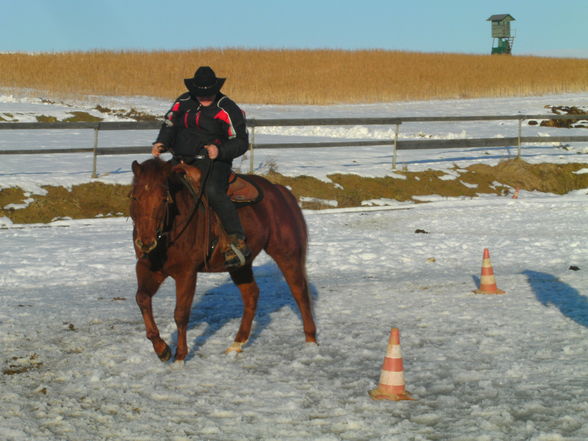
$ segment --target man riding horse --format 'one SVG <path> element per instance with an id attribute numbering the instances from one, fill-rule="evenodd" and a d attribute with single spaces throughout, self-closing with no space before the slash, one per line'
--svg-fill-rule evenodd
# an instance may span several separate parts
<path id="1" fill-rule="evenodd" d="M 152 154 L 156 157 L 169 150 L 173 156 L 171 162 L 177 164 L 181 162 L 200 168 L 204 177 L 204 192 L 210 204 L 217 214 L 222 225 L 229 238 L 229 246 L 224 252 L 226 269 L 235 269 L 241 266 L 251 253 L 246 243 L 246 238 L 235 206 L 227 195 L 227 188 L 233 159 L 244 154 L 248 148 L 248 137 L 244 113 L 235 102 L 220 92 L 225 80 L 216 76 L 215 72 L 208 66 L 200 66 L 193 77 L 184 80 L 188 91 L 177 98 L 169 111 L 165 114 L 165 121 L 152 148 Z"/>

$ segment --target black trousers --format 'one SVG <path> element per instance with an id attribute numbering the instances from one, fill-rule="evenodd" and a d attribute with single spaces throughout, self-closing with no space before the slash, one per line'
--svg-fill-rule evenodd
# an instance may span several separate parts
<path id="1" fill-rule="evenodd" d="M 208 200 L 211 207 L 217 214 L 224 229 L 227 234 L 236 234 L 245 236 L 236 208 L 234 204 L 227 195 L 228 181 L 231 171 L 231 164 L 225 162 L 206 159 L 197 159 L 192 162 L 185 161 L 191 165 L 198 167 L 202 172 L 204 183 L 204 193 Z M 179 162 L 175 157 L 172 162 Z"/>
<path id="2" fill-rule="evenodd" d="M 229 234 L 237 234 L 245 236 L 235 205 L 227 195 L 228 181 L 231 171 L 231 165 L 224 162 L 216 161 L 209 161 L 211 168 L 204 188 L 206 196 L 211 206 L 217 214 L 226 233 Z M 194 164 L 197 166 L 199 161 Z M 207 171 L 202 169 L 203 173 Z"/>

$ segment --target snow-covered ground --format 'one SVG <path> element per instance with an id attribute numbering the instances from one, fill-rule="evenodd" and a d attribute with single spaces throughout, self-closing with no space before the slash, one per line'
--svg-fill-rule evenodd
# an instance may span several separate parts
<path id="1" fill-rule="evenodd" d="M 0 231 L 0 440 L 40 440 L 476 440 L 582 441 L 588 439 L 588 222 L 588 189 L 561 196 L 523 192 L 518 199 L 488 195 L 474 199 L 442 199 L 419 205 L 399 205 L 376 211 L 305 212 L 310 232 L 308 267 L 321 346 L 305 346 L 300 317 L 278 269 L 265 254 L 256 260 L 255 273 L 262 292 L 252 337 L 243 354 L 233 357 L 222 354 L 234 337 L 241 314 L 240 295 L 226 274 L 200 275 L 188 336 L 191 352 L 182 370 L 159 361 L 145 338 L 143 322 L 134 301 L 135 283 L 130 220 L 121 218 L 55 222 L 49 225 L 12 225 L 7 221 Z M 543 113 L 542 105 L 587 105 L 586 96 L 321 107 L 244 106 L 253 117 L 350 116 L 406 116 L 410 114 Z M 372 176 L 390 174 L 390 150 L 371 148 L 256 152 L 256 168 L 266 161 L 276 162 L 281 173 L 321 176 L 336 172 L 353 172 Z M 90 158 L 75 154 L 46 157 L 2 156 L 0 186 L 20 185 L 35 192 L 45 183 L 68 185 L 89 181 Z M 367 391 L 376 388 L 391 326 L 400 328 L 407 386 L 416 402 L 371 401 Z M 400 152 L 399 157 L 409 170 L 463 166 L 476 162 L 494 163 L 513 154 L 513 149 L 455 149 L 446 151 Z M 534 162 L 588 162 L 582 146 L 574 145 L 567 150 L 551 146 L 526 146 L 524 159 Z M 175 337 L 173 283 L 166 283 L 154 299 L 162 336 L 173 344 Z M 71 133 L 2 132 L 0 148 L 19 147 L 21 143 L 72 144 Z M 130 161 L 144 157 L 112 156 L 98 159 L 104 182 L 130 182 Z M 483 248 L 489 248 L 498 286 L 508 293 L 501 296 L 472 294 L 479 282 Z M 479 131 L 510 137 L 517 127 L 497 126 L 472 129 L 454 126 L 418 128 L 428 136 L 448 137 L 465 130 L 467 136 L 479 136 Z M 287 133 L 283 138 L 352 138 L 354 133 L 314 132 Z M 124 145 L 150 143 L 154 134 L 130 132 L 122 135 Z M 159 106 L 163 112 L 167 102 L 119 100 L 119 107 Z M 30 109 L 31 101 L 1 99 L 0 115 L 15 104 Z M 355 128 L 367 134 L 387 128 Z M 283 135 L 269 132 L 259 138 Z"/>

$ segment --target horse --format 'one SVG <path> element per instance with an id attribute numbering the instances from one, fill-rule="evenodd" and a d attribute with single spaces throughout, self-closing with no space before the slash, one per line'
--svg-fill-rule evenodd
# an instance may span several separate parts
<path id="1" fill-rule="evenodd" d="M 197 274 L 201 272 L 225 272 L 223 250 L 228 241 L 217 218 L 208 207 L 202 188 L 206 179 L 198 168 L 181 164 L 175 166 L 158 158 L 153 158 L 140 163 L 132 162 L 133 181 L 130 196 L 130 213 L 133 223 L 133 243 L 137 259 L 136 266 L 137 287 L 136 300 L 144 320 L 146 335 L 159 359 L 164 362 L 171 359 L 172 354 L 169 346 L 161 337 L 153 315 L 152 299 L 165 279 L 170 276 L 175 280 L 176 300 L 174 314 L 177 330 L 176 362 L 184 362 L 188 353 L 187 329 L 197 282 Z M 259 296 L 259 288 L 254 277 L 252 265 L 254 258 L 263 250 L 275 261 L 281 271 L 300 310 L 306 342 L 317 344 L 315 323 L 313 317 L 305 264 L 308 242 L 308 233 L 305 220 L 296 199 L 288 189 L 257 175 L 247 175 L 248 179 L 263 193 L 263 200 L 237 209 L 245 232 L 251 256 L 241 268 L 228 271 L 232 280 L 240 290 L 243 303 L 243 312 L 239 328 L 232 343 L 225 352 L 241 352 L 249 338 Z"/>

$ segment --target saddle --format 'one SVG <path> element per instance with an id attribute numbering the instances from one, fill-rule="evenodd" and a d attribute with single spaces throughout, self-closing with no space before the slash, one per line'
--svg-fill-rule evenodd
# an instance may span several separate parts
<path id="1" fill-rule="evenodd" d="M 227 192 L 229 197 L 238 207 L 252 205 L 262 200 L 263 198 L 263 190 L 259 187 L 245 175 L 238 174 L 232 171 L 228 179 L 229 184 Z"/>
<path id="2" fill-rule="evenodd" d="M 233 203 L 238 207 L 256 204 L 262 200 L 264 196 L 263 191 L 251 178 L 245 175 L 238 174 L 231 170 L 228 180 L 228 185 L 227 194 Z M 197 167 L 182 163 L 174 167 L 175 171 L 188 176 L 188 180 L 184 182 L 191 190 L 194 197 L 198 197 L 190 181 L 190 179 L 200 180 L 200 175 L 191 177 Z"/>

